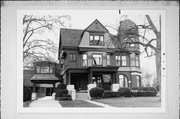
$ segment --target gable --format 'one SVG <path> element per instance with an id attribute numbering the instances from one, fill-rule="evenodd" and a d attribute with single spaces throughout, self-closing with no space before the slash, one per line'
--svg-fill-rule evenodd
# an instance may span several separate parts
<path id="1" fill-rule="evenodd" d="M 108 30 L 96 19 L 95 21 L 88 26 L 85 30 L 85 31 L 89 31 L 92 32 L 90 31 L 95 32 L 108 32 Z"/>

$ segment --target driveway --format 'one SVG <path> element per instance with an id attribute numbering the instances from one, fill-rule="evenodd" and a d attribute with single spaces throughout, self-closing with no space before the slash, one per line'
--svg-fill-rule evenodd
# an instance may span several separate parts
<path id="1" fill-rule="evenodd" d="M 62 107 L 57 100 L 52 99 L 52 96 L 47 96 L 33 101 L 30 103 L 29 108 L 62 108 Z"/>

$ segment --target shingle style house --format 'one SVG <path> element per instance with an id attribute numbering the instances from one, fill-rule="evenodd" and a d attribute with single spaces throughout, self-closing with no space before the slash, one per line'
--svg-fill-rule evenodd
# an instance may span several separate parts
<path id="1" fill-rule="evenodd" d="M 139 87 L 141 84 L 141 75 L 139 55 L 140 54 L 139 50 L 139 46 L 136 44 L 127 46 L 123 50 L 119 48 L 121 44 L 126 41 L 118 41 L 117 38 L 110 34 L 108 30 L 96 19 L 96 20 L 85 29 L 84 30 L 72 29 L 66 29 L 64 28 L 60 29 L 59 53 L 59 59 L 61 66 L 61 74 L 63 78 L 63 83 L 70 85 L 74 85 L 75 90 L 78 91 L 83 90 L 87 90 L 87 86 L 90 84 L 95 84 L 100 87 L 104 88 L 104 90 L 109 90 L 116 91 L 120 87 L 128 87 L 130 88 L 135 87 Z"/>

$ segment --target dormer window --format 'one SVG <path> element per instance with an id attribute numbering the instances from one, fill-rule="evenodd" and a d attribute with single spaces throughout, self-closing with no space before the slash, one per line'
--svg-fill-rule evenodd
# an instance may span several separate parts
<path id="1" fill-rule="evenodd" d="M 98 45 L 103 46 L 104 44 L 104 36 L 103 35 L 91 34 L 90 33 L 90 37 L 89 40 L 90 38 L 89 43 L 91 45 Z"/>

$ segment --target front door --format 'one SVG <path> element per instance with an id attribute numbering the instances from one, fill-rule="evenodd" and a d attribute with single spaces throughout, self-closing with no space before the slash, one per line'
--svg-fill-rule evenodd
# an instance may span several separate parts
<path id="1" fill-rule="evenodd" d="M 74 85 L 76 91 L 85 90 L 87 90 L 88 80 L 88 74 L 84 74 L 86 73 L 82 74 L 84 73 L 80 74 L 72 74 L 71 79 L 71 84 Z"/>

